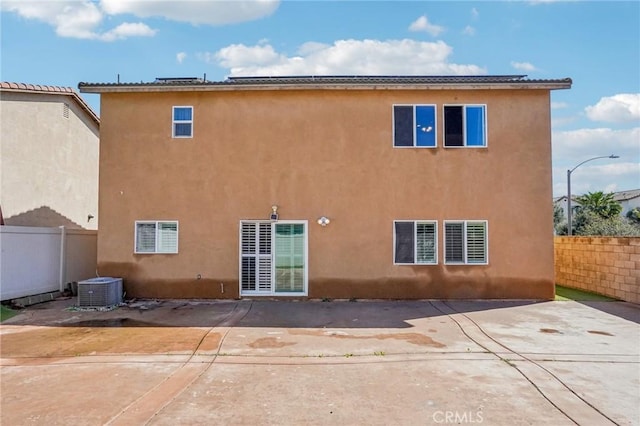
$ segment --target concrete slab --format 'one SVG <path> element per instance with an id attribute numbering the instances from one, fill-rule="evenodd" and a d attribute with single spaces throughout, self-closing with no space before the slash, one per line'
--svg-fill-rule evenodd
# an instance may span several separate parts
<path id="1" fill-rule="evenodd" d="M 0 424 L 34 424 L 446 424 L 601 424 L 640 425 L 640 306 L 619 302 L 596 305 L 573 302 L 523 302 L 363 301 L 353 302 L 235 301 L 138 301 L 112 311 L 90 312 L 72 309 L 73 300 L 59 300 L 28 308 L 0 326 Z"/>

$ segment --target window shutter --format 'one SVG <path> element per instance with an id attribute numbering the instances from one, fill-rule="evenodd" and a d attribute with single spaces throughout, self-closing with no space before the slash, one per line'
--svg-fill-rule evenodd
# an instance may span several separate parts
<path id="1" fill-rule="evenodd" d="M 464 245 L 463 240 L 464 224 L 460 222 L 461 223 L 445 223 L 445 262 L 450 263 L 464 263 Z"/>
<path id="2" fill-rule="evenodd" d="M 416 223 L 416 263 L 436 263 L 436 223 Z"/>
<path id="3" fill-rule="evenodd" d="M 486 252 L 486 223 L 480 222 L 469 222 L 467 225 L 467 263 L 486 263 L 487 259 Z"/>
<path id="4" fill-rule="evenodd" d="M 256 276 L 256 257 L 243 257 L 241 267 L 241 283 L 243 291 L 248 291 L 255 290 Z"/>
<path id="5" fill-rule="evenodd" d="M 158 230 L 157 241 L 158 247 L 157 251 L 161 253 L 177 253 L 178 249 L 178 227 L 177 223 L 167 223 L 159 222 L 158 225 Z"/>
<path id="6" fill-rule="evenodd" d="M 156 250 L 156 223 L 136 223 L 136 253 L 154 253 Z"/>
<path id="7" fill-rule="evenodd" d="M 242 223 L 241 228 L 242 237 L 241 235 L 242 243 L 242 254 L 256 254 L 256 233 L 255 224 L 251 223 Z"/>

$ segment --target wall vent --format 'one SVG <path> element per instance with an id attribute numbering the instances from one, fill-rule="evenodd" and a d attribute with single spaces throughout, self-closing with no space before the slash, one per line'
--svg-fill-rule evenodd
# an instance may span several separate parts
<path id="1" fill-rule="evenodd" d="M 63 106 L 63 117 L 67 119 L 69 118 L 69 105 L 66 103 L 64 103 Z"/>
<path id="2" fill-rule="evenodd" d="M 78 306 L 83 307 L 105 307 L 118 305 L 122 302 L 123 288 L 123 282 L 122 278 L 103 277 L 99 277 L 83 281 L 78 282 Z"/>

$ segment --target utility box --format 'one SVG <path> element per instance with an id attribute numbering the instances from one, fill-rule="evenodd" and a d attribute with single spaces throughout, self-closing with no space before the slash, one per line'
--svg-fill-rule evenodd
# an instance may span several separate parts
<path id="1" fill-rule="evenodd" d="M 98 277 L 78 282 L 78 306 L 83 307 L 104 307 L 117 305 L 122 302 L 123 290 L 123 279 L 110 277 Z"/>

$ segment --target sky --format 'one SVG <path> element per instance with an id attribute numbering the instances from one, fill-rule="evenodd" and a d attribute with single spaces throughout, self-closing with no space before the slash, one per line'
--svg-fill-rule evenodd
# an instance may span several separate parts
<path id="1" fill-rule="evenodd" d="M 572 172 L 572 194 L 600 191 L 610 192 L 640 188 L 640 1 L 631 1 L 423 1 L 283 1 L 71 0 L 22 1 L 0 0 L 0 80 L 77 88 L 78 82 L 151 82 L 157 77 L 205 77 L 209 80 L 223 80 L 229 76 L 267 75 L 527 75 L 532 79 L 572 78 L 572 89 L 553 91 L 551 99 L 554 197 L 567 194 L 566 171 L 593 157 L 615 155 L 621 158 L 589 161 Z M 99 95 L 82 94 L 92 108 L 99 113 Z"/>

